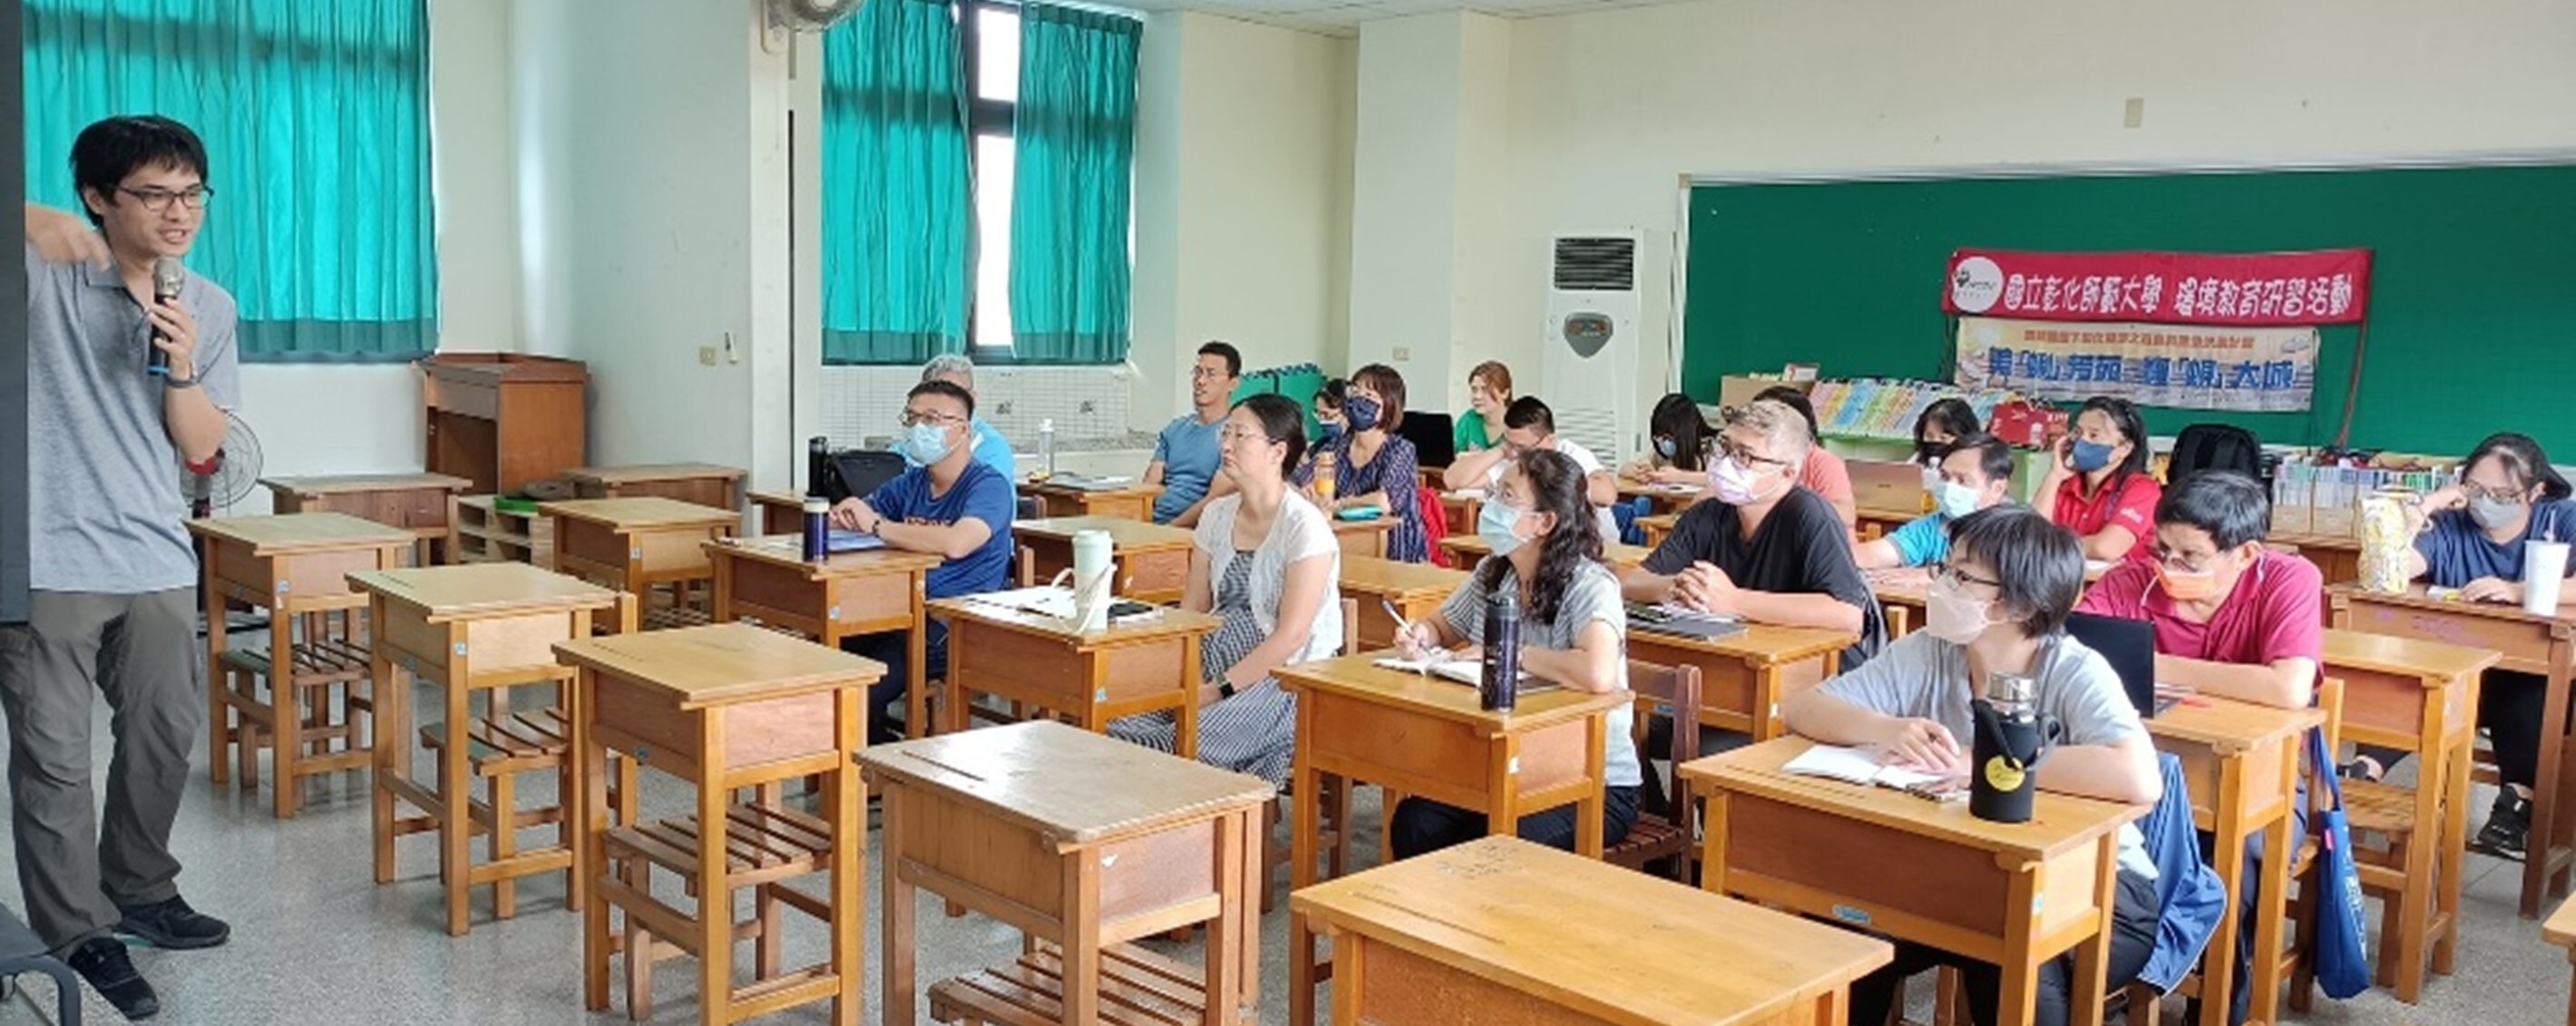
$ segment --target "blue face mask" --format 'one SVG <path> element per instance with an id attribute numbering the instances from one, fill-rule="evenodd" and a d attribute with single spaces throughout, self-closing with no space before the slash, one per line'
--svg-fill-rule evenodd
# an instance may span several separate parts
<path id="1" fill-rule="evenodd" d="M 1656 443 L 1656 450 L 1663 459 L 1670 460 L 1676 457 L 1676 446 L 1673 440 L 1668 438 L 1657 438 Z"/>
<path id="2" fill-rule="evenodd" d="M 1366 431 L 1376 428 L 1381 411 L 1381 406 L 1377 401 L 1363 396 L 1353 395 L 1346 400 L 1344 411 L 1350 430 L 1357 431 Z"/>
<path id="3" fill-rule="evenodd" d="M 2073 470 L 2080 473 L 2090 473 L 2101 470 L 2110 465 L 2114 445 L 2077 439 L 2070 448 L 2070 465 Z"/>
<path id="4" fill-rule="evenodd" d="M 1956 482 L 1940 481 L 1936 493 L 1942 514 L 1954 520 L 1965 517 L 1977 511 L 1980 498 L 1979 490 Z"/>
<path id="5" fill-rule="evenodd" d="M 1520 510 L 1492 501 L 1482 504 L 1477 531 L 1478 537 L 1484 541 L 1495 556 L 1507 556 L 1525 542 L 1514 531 L 1522 514 Z"/>
<path id="6" fill-rule="evenodd" d="M 912 466 L 926 466 L 937 463 L 951 453 L 955 446 L 948 441 L 946 426 L 925 423 L 911 426 L 895 440 L 894 448 Z"/>
<path id="7" fill-rule="evenodd" d="M 1344 432 L 1345 426 L 1337 421 L 1321 422 L 1322 438 L 1328 441 L 1336 438 Z"/>

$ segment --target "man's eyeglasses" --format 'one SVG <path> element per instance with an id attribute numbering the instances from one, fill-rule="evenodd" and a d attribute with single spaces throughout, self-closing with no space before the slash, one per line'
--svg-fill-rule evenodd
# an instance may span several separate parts
<path id="1" fill-rule="evenodd" d="M 2184 574 L 2198 574 L 2206 572 L 2210 561 L 2215 556 L 2171 550 L 2161 545 L 2155 545 L 2150 548 L 2150 556 L 2167 569 Z"/>
<path id="2" fill-rule="evenodd" d="M 1963 589 L 1972 584 L 1993 588 L 2000 588 L 2000 580 L 1984 578 L 1973 575 L 1944 561 L 1936 561 L 1928 564 L 1928 569 L 1933 579 L 1947 581 L 1955 588 Z"/>
<path id="3" fill-rule="evenodd" d="M 907 428 L 925 424 L 943 427 L 964 423 L 964 419 L 950 415 L 934 413 L 918 413 L 907 409 L 898 418 L 901 425 Z"/>
<path id="4" fill-rule="evenodd" d="M 1719 436 L 1715 443 L 1715 449 L 1721 455 L 1745 464 L 1766 464 L 1784 467 L 1789 461 L 1755 454 L 1748 448 L 1724 436 Z"/>
<path id="5" fill-rule="evenodd" d="M 201 186 L 179 191 L 159 190 L 138 190 L 117 186 L 116 190 L 134 198 L 145 211 L 157 214 L 166 212 L 174 201 L 191 210 L 202 210 L 213 193 L 211 188 Z"/>

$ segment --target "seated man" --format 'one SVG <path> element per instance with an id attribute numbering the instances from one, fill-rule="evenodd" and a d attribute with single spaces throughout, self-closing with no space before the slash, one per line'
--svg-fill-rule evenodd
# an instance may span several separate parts
<path id="1" fill-rule="evenodd" d="M 1842 670 L 1856 669 L 1877 653 L 1886 631 L 1878 603 L 1852 558 L 1847 530 L 1829 503 L 1796 483 L 1811 443 L 1805 420 L 1795 410 L 1774 401 L 1756 400 L 1739 413 L 1716 438 L 1710 497 L 1681 514 L 1670 536 L 1622 580 L 1625 597 L 1637 602 L 1674 604 L 1770 624 L 1824 628 L 1855 633 L 1859 639 L 1843 653 Z"/>
<path id="2" fill-rule="evenodd" d="M 1934 488 L 1935 510 L 1878 539 L 1854 544 L 1854 559 L 1864 571 L 1926 567 L 1945 560 L 1949 547 L 1949 525 L 1971 513 L 2004 503 L 2010 484 L 2014 461 L 2009 445 L 1989 434 L 1974 433 L 1957 438 L 1937 465 L 1938 483 Z"/>
<path id="3" fill-rule="evenodd" d="M 1584 474 L 1585 500 L 1593 511 L 1604 543 L 1616 543 L 1621 535 L 1609 507 L 1618 499 L 1614 474 L 1588 449 L 1556 434 L 1552 410 L 1536 396 L 1523 396 L 1511 401 L 1504 414 L 1503 445 L 1460 453 L 1442 475 L 1444 486 L 1451 490 L 1478 488 L 1490 493 L 1498 487 L 1506 464 L 1528 450 L 1554 451 L 1569 457 Z"/>
<path id="4" fill-rule="evenodd" d="M 2233 472 L 2203 471 L 2166 490 L 2157 505 L 2150 562 L 2122 561 L 2089 588 L 2076 611 L 2147 621 L 2154 625 L 2157 681 L 2190 687 L 2203 694 L 2287 709 L 2310 705 L 2322 662 L 2321 573 L 2306 559 L 2265 548 L 2270 519 L 2267 490 L 2249 478 Z M 2244 887 L 2237 979 L 2229 1022 L 2243 1022 L 2249 1013 L 2254 887 Z M 2259 835 L 2247 847 L 2245 880 L 2255 880 L 2262 855 Z M 2293 801 L 2293 815 L 2303 824 L 2307 803 Z"/>
<path id="5" fill-rule="evenodd" d="M 1191 374 L 1192 411 L 1175 418 L 1160 431 L 1143 483 L 1164 488 L 1155 500 L 1152 512 L 1153 521 L 1183 528 L 1195 527 L 1208 502 L 1233 492 L 1232 478 L 1219 474 L 1221 431 L 1240 381 L 1242 357 L 1237 349 L 1226 342 L 1212 341 L 1200 346 Z"/>
<path id="6" fill-rule="evenodd" d="M 999 431 L 983 419 L 979 414 L 971 420 L 971 447 L 975 459 L 1001 473 L 1006 480 L 1017 480 L 1017 473 L 1012 447 Z M 946 381 L 962 389 L 971 397 L 977 396 L 973 362 L 968 357 L 958 354 L 939 354 L 924 363 L 920 381 Z"/>
<path id="7" fill-rule="evenodd" d="M 967 445 L 975 401 L 964 389 L 944 381 L 926 381 L 910 390 L 902 418 L 905 432 L 896 445 L 913 465 L 863 499 L 845 499 L 831 511 L 834 526 L 876 535 L 892 548 L 940 555 L 944 561 L 926 574 L 924 595 L 931 599 L 996 591 L 1005 587 L 1006 568 L 1013 549 L 1011 528 L 1016 506 L 1010 480 L 975 458 Z M 908 642 L 902 631 L 850 638 L 844 648 L 887 665 L 887 672 L 869 693 L 871 734 L 874 741 L 901 739 L 885 714 L 887 705 L 903 703 L 908 685 Z M 944 672 L 946 628 L 932 620 L 925 641 L 925 679 Z"/>

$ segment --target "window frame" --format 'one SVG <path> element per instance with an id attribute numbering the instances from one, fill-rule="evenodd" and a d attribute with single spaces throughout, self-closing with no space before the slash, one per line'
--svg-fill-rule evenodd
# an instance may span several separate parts
<path id="1" fill-rule="evenodd" d="M 984 212 L 977 203 L 975 183 L 980 183 L 977 142 L 988 136 L 1011 142 L 1014 138 L 1016 111 L 1016 92 L 1013 100 L 990 100 L 983 95 L 983 31 L 979 15 L 987 11 L 1011 14 L 1015 24 L 1021 9 L 1016 0 L 953 0 L 959 23 L 959 39 L 963 92 L 966 99 L 966 148 L 970 179 L 969 202 L 975 214 L 975 237 L 966 266 L 961 269 L 969 302 L 966 330 L 966 347 L 969 354 L 998 361 L 1006 360 L 1016 347 L 1008 338 L 996 346 L 979 343 L 983 312 L 977 278 L 981 262 L 987 257 L 981 244 Z M 1008 203 L 1001 212 L 1007 225 Z M 1007 264 L 1008 252 L 998 255 Z"/>

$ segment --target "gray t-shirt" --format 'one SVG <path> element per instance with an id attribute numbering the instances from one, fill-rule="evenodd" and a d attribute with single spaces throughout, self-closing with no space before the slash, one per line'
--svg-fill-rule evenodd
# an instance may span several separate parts
<path id="1" fill-rule="evenodd" d="M 116 271 L 44 262 L 31 245 L 27 248 L 32 587 L 41 591 L 134 594 L 192 586 L 198 566 L 184 523 L 188 512 L 180 484 L 182 469 L 163 414 L 164 384 L 145 372 L 152 331 L 149 320 Z M 226 291 L 191 272 L 179 300 L 197 321 L 196 363 L 202 387 L 216 406 L 229 410 L 239 402 L 235 301 Z"/>
<path id="2" fill-rule="evenodd" d="M 1871 661 L 1820 686 L 1824 693 L 1883 715 L 1928 719 L 1945 727 L 1963 746 L 1974 738 L 1966 649 L 1918 630 L 1892 643 Z M 2106 745 L 2145 735 L 2144 725 L 2114 670 L 2103 657 L 2074 638 L 2061 634 L 2044 643 L 2032 668 L 2038 713 L 2063 725 L 2062 745 Z M 2144 850 L 2143 837 L 2134 826 L 2123 826 L 2119 855 L 2122 866 L 2153 879 L 2156 870 Z M 2044 757 L 2037 771 L 2043 781 L 2048 768 Z"/>
<path id="3" fill-rule="evenodd" d="M 1619 687 L 1626 689 L 1626 663 L 1624 657 L 1625 611 L 1617 580 L 1606 567 L 1589 561 L 1581 566 L 1567 585 L 1554 621 L 1537 621 L 1524 607 L 1521 628 L 1523 644 L 1554 650 L 1571 650 L 1581 629 L 1594 621 L 1606 622 L 1621 640 L 1622 656 L 1618 663 Z M 1633 703 L 1619 705 L 1606 715 L 1604 782 L 1609 786 L 1639 787 L 1644 782 L 1632 732 Z M 1488 593 L 1480 584 L 1484 567 L 1480 562 L 1476 574 L 1454 592 L 1440 611 L 1455 634 L 1481 644 Z M 1507 561 L 1501 581 L 1507 587 L 1519 587 Z M 1501 561 L 1503 557 L 1487 556 L 1485 562 Z"/>

